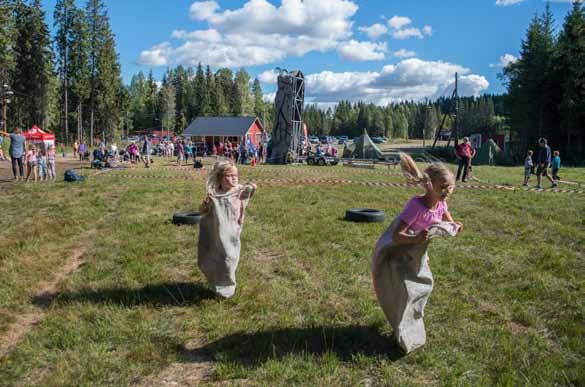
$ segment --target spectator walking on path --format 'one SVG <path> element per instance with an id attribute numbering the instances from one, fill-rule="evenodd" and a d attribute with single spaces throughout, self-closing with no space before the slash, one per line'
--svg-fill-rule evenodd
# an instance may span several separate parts
<path id="1" fill-rule="evenodd" d="M 459 164 L 456 177 L 456 181 L 462 180 L 462 182 L 466 182 L 467 180 L 470 164 L 471 166 L 471 160 L 475 154 L 475 150 L 472 148 L 468 137 L 464 137 L 463 142 L 455 147 L 455 154 Z M 463 176 L 460 175 L 463 170 Z"/>
<path id="2" fill-rule="evenodd" d="M 557 186 L 553 179 L 548 175 L 548 169 L 551 164 L 551 150 L 547 143 L 547 140 L 544 138 L 539 138 L 539 144 L 540 148 L 538 154 L 537 162 L 538 166 L 537 171 L 537 184 L 536 188 L 542 189 L 542 176 L 546 177 L 551 183 L 553 188 Z"/>
<path id="3" fill-rule="evenodd" d="M 14 133 L 8 133 L 0 130 L 0 135 L 5 136 L 9 136 L 11 141 L 9 149 L 9 153 L 11 158 L 13 175 L 15 180 L 24 180 L 24 171 L 23 160 L 25 153 L 25 146 L 24 146 L 26 139 L 21 133 L 20 128 L 15 128 Z M 17 175 L 17 167 L 19 173 Z"/>
<path id="4" fill-rule="evenodd" d="M 75 159 L 80 152 L 79 151 L 79 146 L 76 140 L 73 144 L 73 156 Z"/>

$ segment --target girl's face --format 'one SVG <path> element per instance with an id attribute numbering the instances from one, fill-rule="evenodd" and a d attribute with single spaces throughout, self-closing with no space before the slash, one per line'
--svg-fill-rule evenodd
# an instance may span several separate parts
<path id="1" fill-rule="evenodd" d="M 453 175 L 449 175 L 446 179 L 442 179 L 437 182 L 434 182 L 432 185 L 431 193 L 435 199 L 443 201 L 447 200 L 452 193 L 454 189 L 455 183 Z"/>
<path id="2" fill-rule="evenodd" d="M 238 182 L 238 170 L 234 167 L 227 169 L 221 180 L 221 187 L 225 190 L 227 191 L 237 186 Z"/>

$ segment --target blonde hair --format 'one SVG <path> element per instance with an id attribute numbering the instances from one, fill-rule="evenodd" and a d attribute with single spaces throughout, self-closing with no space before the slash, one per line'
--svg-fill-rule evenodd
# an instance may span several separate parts
<path id="1" fill-rule="evenodd" d="M 233 168 L 236 169 L 235 165 L 232 161 L 228 159 L 229 160 L 222 160 L 218 161 L 214 164 L 212 169 L 209 173 L 207 181 L 207 188 L 208 192 L 216 190 L 220 185 L 223 178 L 228 171 Z"/>
<path id="2" fill-rule="evenodd" d="M 445 164 L 438 162 L 433 162 L 426 167 L 424 171 L 420 170 L 412 157 L 404 153 L 400 153 L 400 164 L 402 171 L 406 178 L 408 183 L 415 184 L 421 184 L 425 186 L 429 183 L 434 187 L 439 188 L 441 187 L 443 183 L 453 176 L 452 172 L 449 170 Z M 450 189 L 448 188 L 442 188 L 442 192 L 444 193 Z"/>

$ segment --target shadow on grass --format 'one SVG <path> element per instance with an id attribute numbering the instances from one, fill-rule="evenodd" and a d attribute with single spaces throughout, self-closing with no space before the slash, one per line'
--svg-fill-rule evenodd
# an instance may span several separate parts
<path id="1" fill-rule="evenodd" d="M 204 300 L 216 298 L 215 294 L 205 286 L 195 283 L 179 282 L 181 283 L 165 283 L 149 285 L 142 288 L 135 289 L 123 288 L 113 288 L 92 290 L 88 289 L 73 293 L 59 293 L 48 296 L 43 294 L 33 297 L 32 301 L 36 306 L 45 307 L 55 302 L 60 304 L 80 302 L 90 302 L 100 304 L 116 304 L 126 306 L 137 306 L 141 305 L 152 306 L 186 306 L 198 304 Z"/>
<path id="2" fill-rule="evenodd" d="M 222 338 L 203 347 L 190 350 L 182 346 L 178 348 L 179 355 L 184 362 L 195 362 L 205 354 L 208 358 L 212 357 L 224 363 L 234 363 L 249 368 L 254 368 L 260 366 L 268 360 L 280 360 L 290 355 L 306 355 L 319 357 L 328 353 L 335 354 L 341 361 L 352 361 L 354 357 L 360 355 L 369 357 L 382 356 L 394 361 L 399 359 L 405 355 L 393 338 L 381 335 L 377 328 L 366 326 L 348 326 L 342 327 L 319 326 L 306 328 L 287 328 L 248 333 L 236 333 Z"/>

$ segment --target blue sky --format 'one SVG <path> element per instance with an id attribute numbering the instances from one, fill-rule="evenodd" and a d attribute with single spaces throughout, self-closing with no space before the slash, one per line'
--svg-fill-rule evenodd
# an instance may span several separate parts
<path id="1" fill-rule="evenodd" d="M 216 69 L 222 65 L 237 69 L 243 65 L 252 77 L 259 76 L 268 99 L 275 90 L 273 68 L 301 69 L 307 78 L 307 95 L 310 101 L 328 104 L 342 99 L 367 100 L 380 104 L 403 99 L 433 98 L 450 92 L 453 74 L 457 70 L 461 75 L 461 94 L 501 93 L 505 90 L 497 77 L 502 65 L 518 56 L 521 41 L 531 18 L 545 9 L 544 0 L 401 0 L 225 0 L 207 1 L 177 0 L 106 0 L 112 28 L 115 34 L 125 83 L 140 70 L 148 72 L 151 68 L 158 79 L 168 66 L 197 64 L 198 60 Z M 560 0 L 549 3 L 559 28 L 570 7 L 570 0 Z M 43 0 L 50 24 L 55 0 Z"/>

